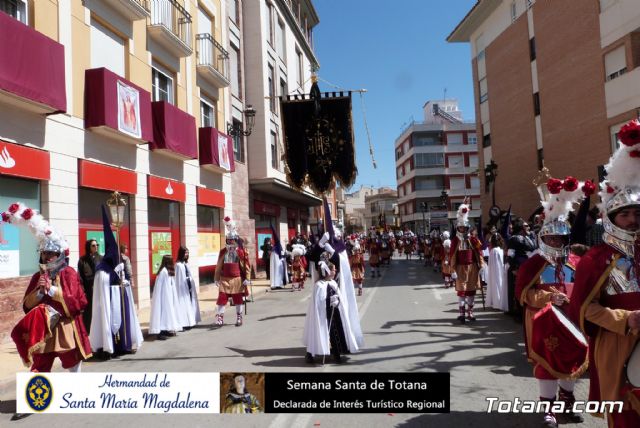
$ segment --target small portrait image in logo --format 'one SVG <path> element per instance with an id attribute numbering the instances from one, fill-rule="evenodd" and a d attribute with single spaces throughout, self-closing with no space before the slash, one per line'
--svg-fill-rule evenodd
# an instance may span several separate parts
<path id="1" fill-rule="evenodd" d="M 52 402 L 53 394 L 53 389 L 49 380 L 41 375 L 36 375 L 27 383 L 25 394 L 27 403 L 35 412 L 41 412 L 47 409 Z"/>

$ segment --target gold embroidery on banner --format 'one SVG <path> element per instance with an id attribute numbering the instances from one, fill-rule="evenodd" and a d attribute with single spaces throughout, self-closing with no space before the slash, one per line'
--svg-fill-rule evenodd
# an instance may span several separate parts
<path id="1" fill-rule="evenodd" d="M 555 350 L 559 345 L 559 339 L 555 336 L 551 335 L 544 339 L 545 346 L 550 352 L 554 352 Z"/>

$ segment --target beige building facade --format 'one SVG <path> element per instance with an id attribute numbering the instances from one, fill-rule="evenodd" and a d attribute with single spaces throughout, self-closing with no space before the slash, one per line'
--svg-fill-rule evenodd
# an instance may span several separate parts
<path id="1" fill-rule="evenodd" d="M 640 26 L 640 15 L 634 2 L 630 0 L 548 1 L 519 0 L 511 1 L 479 0 L 448 37 L 448 42 L 469 42 L 471 46 L 477 130 L 480 145 L 480 164 L 489 180 L 482 180 L 482 206 L 485 219 L 495 193 L 495 203 L 505 211 L 511 204 L 514 214 L 528 218 L 538 206 L 538 196 L 531 181 L 539 169 L 546 166 L 554 176 L 564 177 L 570 174 L 582 180 L 591 179 L 598 180 L 604 165 L 615 147 L 615 135 L 625 122 L 637 116 L 636 110 L 640 104 L 637 81 L 637 30 Z"/>

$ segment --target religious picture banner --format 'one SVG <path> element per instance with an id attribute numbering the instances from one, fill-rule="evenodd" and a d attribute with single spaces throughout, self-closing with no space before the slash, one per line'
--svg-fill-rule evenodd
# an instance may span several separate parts
<path id="1" fill-rule="evenodd" d="M 289 96 L 281 101 L 287 181 L 300 191 L 307 185 L 316 192 L 323 193 L 331 189 L 336 179 L 344 187 L 352 186 L 356 176 L 354 138 L 351 99 L 350 93 L 320 93 L 317 84 L 313 84 L 310 95 L 297 100 L 297 96 Z"/>
<path id="2" fill-rule="evenodd" d="M 229 149 L 229 139 L 226 135 L 218 134 L 217 138 L 218 154 L 219 166 L 227 171 L 231 171 L 231 165 Z"/>
<path id="3" fill-rule="evenodd" d="M 141 138 L 140 105 L 140 98 L 138 90 L 120 81 L 117 82 L 118 108 L 118 129 L 122 132 L 137 138 Z"/>

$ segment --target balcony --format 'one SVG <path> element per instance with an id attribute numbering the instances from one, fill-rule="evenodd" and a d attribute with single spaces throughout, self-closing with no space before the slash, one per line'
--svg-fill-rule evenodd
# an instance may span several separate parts
<path id="1" fill-rule="evenodd" d="M 183 160 L 198 159 L 198 151 L 196 131 L 195 117 L 164 101 L 157 101 L 151 103 L 153 122 L 153 140 L 150 145 L 152 150 L 167 154 L 169 156 Z"/>
<path id="2" fill-rule="evenodd" d="M 149 37 L 178 58 L 186 57 L 192 54 L 191 38 L 191 29 L 192 19 L 190 14 L 175 0 L 151 0 L 151 19 L 148 28 Z"/>
<path id="3" fill-rule="evenodd" d="M 230 86 L 229 73 L 229 53 L 208 33 L 196 34 L 197 56 L 197 71 L 203 78 L 219 89 Z"/>
<path id="4" fill-rule="evenodd" d="M 99 14 L 101 9 L 105 7 L 110 8 L 119 15 L 127 19 L 128 21 L 133 22 L 141 19 L 145 19 L 150 16 L 150 0 L 113 0 L 109 1 L 99 0 L 83 0 L 84 6 Z"/>
<path id="5" fill-rule="evenodd" d="M 152 141 L 153 137 L 153 132 L 151 116 L 151 97 L 150 93 L 116 74 L 105 68 L 85 70 L 85 97 L 84 110 L 85 129 L 132 144 L 140 144 Z"/>
<path id="6" fill-rule="evenodd" d="M 66 111 L 65 65 L 64 52 L 64 46 L 6 14 L 0 13 L 0 76 L 0 101 L 39 114 L 48 114 Z"/>
<path id="7" fill-rule="evenodd" d="M 209 127 L 199 128 L 199 158 L 201 167 L 209 169 L 219 173 L 231 172 L 235 171 L 235 166 L 233 152 L 233 140 L 227 135 L 218 131 L 216 128 Z"/>

